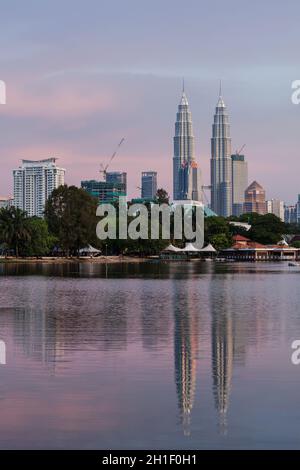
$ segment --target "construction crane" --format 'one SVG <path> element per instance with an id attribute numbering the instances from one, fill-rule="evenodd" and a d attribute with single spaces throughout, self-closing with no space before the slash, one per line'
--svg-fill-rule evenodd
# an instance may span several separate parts
<path id="1" fill-rule="evenodd" d="M 245 144 L 238 150 L 236 150 L 236 155 L 240 155 L 244 148 L 245 148 L 246 144 Z"/>
<path id="2" fill-rule="evenodd" d="M 105 166 L 101 163 L 100 166 L 100 172 L 103 176 L 104 181 L 106 181 L 107 170 L 109 167 L 112 161 L 115 157 L 118 151 L 118 150 L 122 144 L 124 142 L 125 138 L 122 138 L 118 145 L 116 149 L 110 158 L 108 162 Z"/>

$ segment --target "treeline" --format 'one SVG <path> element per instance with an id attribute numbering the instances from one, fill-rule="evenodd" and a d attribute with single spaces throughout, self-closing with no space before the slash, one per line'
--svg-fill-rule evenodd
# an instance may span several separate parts
<path id="1" fill-rule="evenodd" d="M 238 234 L 246 237 L 253 241 L 266 245 L 273 245 L 282 240 L 283 235 L 296 234 L 300 234 L 300 229 L 299 225 L 293 225 L 284 223 L 278 217 L 273 214 L 260 215 L 256 213 L 252 213 L 250 214 L 244 214 L 239 217 L 230 217 L 226 219 L 222 217 L 209 217 L 205 219 L 205 240 L 213 245 L 218 250 L 230 247 L 233 243 L 233 236 Z M 251 226 L 250 230 L 247 230 L 241 226 L 233 225 L 228 222 L 238 222 L 250 224 Z M 295 242 L 293 245 L 296 247 L 300 242 Z"/>
<path id="2" fill-rule="evenodd" d="M 101 250 L 103 254 L 122 254 L 149 255 L 158 254 L 171 240 L 144 240 L 140 239 L 136 240 L 99 240 L 96 235 L 96 226 L 99 220 L 96 214 L 98 201 L 81 188 L 66 185 L 54 190 L 46 204 L 44 219 L 33 217 L 27 217 L 25 212 L 13 207 L 0 210 L 0 249 L 3 254 L 11 254 L 17 256 L 41 256 L 54 255 L 77 256 L 80 249 L 91 245 Z M 234 234 L 241 234 L 253 240 L 263 244 L 275 244 L 281 240 L 283 234 L 300 234 L 300 227 L 283 223 L 279 218 L 272 214 L 261 215 L 255 214 L 245 214 L 238 218 L 206 217 L 205 222 L 205 242 L 210 243 L 218 250 L 232 246 Z M 159 189 L 155 200 L 159 203 L 168 203 L 169 197 L 165 190 Z M 231 225 L 230 221 L 248 222 L 252 227 L 248 232 L 242 228 Z M 178 242 L 174 243 L 181 246 L 185 243 Z"/>
<path id="3" fill-rule="evenodd" d="M 281 221 L 281 219 L 274 215 L 269 213 L 264 215 L 260 215 L 256 213 L 252 213 L 248 214 L 244 214 L 239 217 L 231 217 L 227 220 L 241 222 L 251 224 L 251 228 L 248 232 L 239 227 L 231 227 L 232 232 L 241 234 L 256 242 L 263 244 L 276 244 L 282 240 L 283 235 L 300 234 L 300 226 L 296 224 L 288 224 Z"/>
<path id="4" fill-rule="evenodd" d="M 0 249 L 2 254 L 9 254 L 17 256 L 44 256 L 51 252 L 52 249 L 57 241 L 56 237 L 49 233 L 47 222 L 45 220 L 35 217 L 28 218 L 25 212 L 15 207 L 12 207 L 7 209 L 3 208 L 0 211 Z"/>
<path id="5" fill-rule="evenodd" d="M 95 215 L 98 204 L 97 199 L 89 195 L 85 190 L 76 187 L 64 185 L 53 191 L 45 206 L 44 219 L 33 217 L 27 217 L 26 213 L 15 207 L 0 209 L 0 250 L 2 254 L 6 254 L 25 257 L 30 256 L 40 256 L 54 255 L 77 256 L 80 249 L 91 245 L 106 254 L 125 254 L 148 255 L 159 253 L 170 241 L 164 240 L 99 240 L 96 235 L 96 226 L 100 219 Z M 168 203 L 168 197 L 166 191 L 159 189 L 157 195 L 157 203 Z"/>

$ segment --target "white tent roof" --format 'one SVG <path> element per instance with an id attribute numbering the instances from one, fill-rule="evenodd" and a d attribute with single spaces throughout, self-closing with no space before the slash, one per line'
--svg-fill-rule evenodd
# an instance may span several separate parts
<path id="1" fill-rule="evenodd" d="M 208 244 L 208 245 L 200 250 L 202 252 L 216 252 L 216 249 L 210 244 Z"/>
<path id="2" fill-rule="evenodd" d="M 287 241 L 283 239 L 276 244 L 279 246 L 289 246 L 287 242 L 285 242 Z"/>
<path id="3" fill-rule="evenodd" d="M 186 243 L 185 248 L 184 247 L 182 251 L 187 252 L 198 252 L 201 251 L 197 248 L 191 243 Z"/>
<path id="4" fill-rule="evenodd" d="M 174 246 L 174 245 L 171 244 L 169 245 L 162 251 L 167 252 L 176 252 L 183 251 L 179 248 Z"/>
<path id="5" fill-rule="evenodd" d="M 88 246 L 79 250 L 80 255 L 82 253 L 87 253 L 94 254 L 101 253 L 101 251 L 95 248 L 90 245 L 88 245 Z"/>

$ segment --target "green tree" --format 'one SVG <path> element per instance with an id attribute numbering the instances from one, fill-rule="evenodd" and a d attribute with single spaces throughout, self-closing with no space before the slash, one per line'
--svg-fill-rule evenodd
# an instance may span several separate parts
<path id="1" fill-rule="evenodd" d="M 72 186 L 63 185 L 54 190 L 48 200 L 45 209 L 45 216 L 51 233 L 57 237 L 60 247 L 65 251 L 67 255 L 72 254 L 78 254 L 79 249 L 89 244 L 100 246 L 96 236 L 97 216 L 96 218 L 97 199 L 89 195 L 85 190 Z"/>
<path id="2" fill-rule="evenodd" d="M 51 251 L 55 244 L 57 240 L 54 236 L 49 233 L 47 222 L 43 219 L 37 217 L 33 217 L 26 220 L 26 225 L 27 229 L 30 234 L 30 239 L 22 242 L 20 246 L 20 253 L 25 256 L 45 256 Z"/>
<path id="3" fill-rule="evenodd" d="M 9 249 L 13 249 L 17 258 L 19 255 L 19 249 L 21 245 L 30 241 L 31 235 L 27 225 L 26 213 L 18 208 L 14 207 L 8 208 L 2 208 L 0 211 L 0 235 L 2 242 L 4 242 Z"/>
<path id="4" fill-rule="evenodd" d="M 228 236 L 224 234 L 220 233 L 218 234 L 212 235 L 210 238 L 210 242 L 214 247 L 217 251 L 219 251 L 223 249 L 228 248 L 232 245 L 232 243 Z"/>
<path id="5" fill-rule="evenodd" d="M 252 216 L 250 221 L 251 227 L 248 233 L 249 238 L 258 242 L 262 244 L 276 244 L 281 240 L 284 233 L 288 233 L 288 229 L 287 225 L 283 222 L 276 215 L 269 213 L 264 215 L 254 214 L 249 214 Z"/>
<path id="6" fill-rule="evenodd" d="M 217 249 L 224 248 L 228 247 L 232 245 L 232 237 L 230 231 L 230 226 L 228 221 L 222 217 L 214 216 L 205 218 L 205 239 L 206 243 L 210 243 Z M 217 246 L 214 245 L 217 244 Z"/>
<path id="7" fill-rule="evenodd" d="M 169 196 L 166 190 L 162 188 L 161 188 L 157 190 L 155 199 L 158 204 L 169 204 Z"/>

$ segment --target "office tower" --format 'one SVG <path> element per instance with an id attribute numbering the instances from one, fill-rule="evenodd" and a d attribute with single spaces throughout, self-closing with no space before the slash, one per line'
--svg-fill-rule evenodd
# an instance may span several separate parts
<path id="1" fill-rule="evenodd" d="M 141 197 L 144 199 L 154 199 L 156 195 L 157 191 L 157 172 L 152 171 L 148 171 L 146 172 L 142 172 L 141 181 Z"/>
<path id="2" fill-rule="evenodd" d="M 297 212 L 296 207 L 295 205 L 291 205 L 289 206 L 285 206 L 284 209 L 284 222 L 292 224 L 293 223 L 297 223 Z"/>
<path id="3" fill-rule="evenodd" d="M 231 148 L 231 144 L 229 118 L 227 113 L 225 104 L 222 95 L 220 86 L 220 93 L 214 117 L 214 122 L 212 128 L 211 151 L 211 209 L 220 216 L 227 217 L 231 215 L 232 211 L 232 171 Z"/>
<path id="4" fill-rule="evenodd" d="M 275 215 L 279 218 L 284 222 L 285 217 L 284 208 L 284 202 L 276 199 L 273 199 L 266 201 L 266 211 L 267 213 L 271 213 Z"/>
<path id="5" fill-rule="evenodd" d="M 300 224 L 300 193 L 298 196 L 298 200 L 295 206 L 296 218 L 296 223 L 299 224 Z"/>
<path id="6" fill-rule="evenodd" d="M 114 171 L 112 172 L 107 172 L 106 175 L 106 182 L 109 183 L 120 183 L 124 185 L 125 189 L 125 193 L 127 196 L 127 173 L 125 172 Z"/>
<path id="7" fill-rule="evenodd" d="M 245 191 L 248 186 L 248 165 L 244 156 L 237 153 L 231 156 L 232 164 L 232 214 L 235 216 L 239 216 L 243 213 L 244 205 L 244 199 Z"/>
<path id="8" fill-rule="evenodd" d="M 263 187 L 255 181 L 248 186 L 245 192 L 245 196 L 244 213 L 252 213 L 254 212 L 262 215 L 266 213 L 266 202 L 265 191 Z"/>
<path id="9" fill-rule="evenodd" d="M 48 198 L 51 194 L 53 190 L 64 184 L 65 169 L 61 168 L 56 165 L 56 158 L 50 158 L 36 161 L 30 160 L 22 160 L 22 165 L 17 169 L 13 170 L 14 184 L 14 206 L 25 211 L 29 217 L 35 216 L 39 217 L 43 217 L 45 204 Z"/>
<path id="10" fill-rule="evenodd" d="M 81 181 L 81 187 L 86 191 L 92 196 L 98 199 L 98 203 L 109 203 L 118 202 L 120 196 L 126 197 L 126 186 L 124 182 L 120 183 L 121 182 L 113 182 L 90 180 Z"/>
<path id="11" fill-rule="evenodd" d="M 191 112 L 190 111 L 188 101 L 184 89 L 183 90 L 181 100 L 179 104 L 178 109 L 175 126 L 174 146 L 173 167 L 173 200 L 199 200 L 200 192 L 200 176 L 198 167 L 194 155 L 194 139 Z"/>

